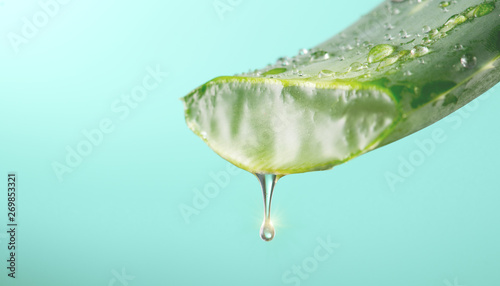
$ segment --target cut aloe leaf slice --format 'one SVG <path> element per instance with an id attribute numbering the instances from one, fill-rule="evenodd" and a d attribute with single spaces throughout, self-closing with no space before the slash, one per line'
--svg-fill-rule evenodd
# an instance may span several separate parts
<path id="1" fill-rule="evenodd" d="M 301 50 L 297 56 L 290 58 L 280 58 L 275 64 L 251 73 L 216 78 L 199 87 L 183 98 L 187 125 L 223 158 L 250 172 L 282 175 L 328 169 L 362 154 L 400 139 L 441 119 L 486 91 L 500 81 L 500 21 L 498 3 L 475 0 L 452 2 L 445 6 L 430 0 L 416 1 L 393 0 L 384 3 L 340 34 L 310 50 Z"/>

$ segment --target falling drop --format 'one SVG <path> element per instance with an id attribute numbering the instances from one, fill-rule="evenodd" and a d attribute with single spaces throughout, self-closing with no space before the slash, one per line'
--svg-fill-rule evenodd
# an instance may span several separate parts
<path id="1" fill-rule="evenodd" d="M 271 208 L 271 202 L 274 189 L 276 183 L 280 177 L 274 174 L 256 174 L 256 175 L 260 182 L 263 194 L 264 206 L 264 220 L 260 230 L 260 234 L 261 238 L 265 241 L 269 241 L 273 239 L 275 234 L 275 230 L 271 220 L 270 214 Z"/>

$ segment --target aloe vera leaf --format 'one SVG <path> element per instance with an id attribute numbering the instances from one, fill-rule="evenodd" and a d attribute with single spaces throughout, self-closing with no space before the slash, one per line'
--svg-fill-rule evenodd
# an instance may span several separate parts
<path id="1" fill-rule="evenodd" d="M 443 7 L 431 0 L 415 1 L 394 0 L 385 2 L 338 35 L 309 50 L 303 50 L 294 58 L 281 58 L 274 64 L 252 73 L 216 78 L 202 85 L 183 98 L 187 125 L 218 154 L 235 165 L 254 173 L 269 173 L 281 175 L 329 169 L 362 154 L 400 139 L 437 121 L 451 113 L 486 91 L 500 81 L 500 23 L 498 2 L 477 0 L 462 1 Z"/>

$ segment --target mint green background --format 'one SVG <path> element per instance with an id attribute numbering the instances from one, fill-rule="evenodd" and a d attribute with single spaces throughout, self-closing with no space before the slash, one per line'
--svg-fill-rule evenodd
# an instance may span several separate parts
<path id="1" fill-rule="evenodd" d="M 211 1 L 70 1 L 15 54 L 7 36 L 9 32 L 20 32 L 23 17 L 31 17 L 41 9 L 35 1 L 1 0 L 0 5 L 0 248 L 0 285 L 299 285 L 282 280 L 282 275 L 294 265 L 309 264 L 319 244 L 317 239 L 329 239 L 341 245 L 305 279 L 299 280 L 301 285 L 407 285 L 483 286 L 500 284 L 500 207 L 498 111 L 500 107 L 500 87 L 496 87 L 467 108 L 405 139 L 365 155 L 332 170 L 284 177 L 278 184 L 273 202 L 273 215 L 277 231 L 275 239 L 269 243 L 261 241 L 258 234 L 263 212 L 261 192 L 254 176 L 242 171 L 230 177 L 230 182 L 187 224 L 179 210 L 181 204 L 192 205 L 195 189 L 201 190 L 214 183 L 211 173 L 226 172 L 227 164 L 185 127 L 182 104 L 178 99 L 200 84 L 218 75 L 228 75 L 267 65 L 280 56 L 292 56 L 301 48 L 314 46 L 341 30 L 377 5 L 379 0 L 351 1 L 232 1 L 235 7 L 220 19 Z M 6 277 L 6 175 L 10 170 L 18 173 L 18 277 L 14 280 Z M 95 129 L 103 118 L 111 119 L 116 127 L 71 173 L 58 180 L 51 165 L 54 161 L 64 163 L 67 145 L 73 148 L 85 138 L 80 131 Z M 111 109 L 111 104 L 140 83 L 148 66 L 170 73 L 123 121 Z M 445 138 L 410 175 L 391 189 L 385 178 L 387 172 L 397 173 L 401 157 L 408 158 L 419 150 L 416 142 L 431 140 L 434 129 L 444 132 Z M 123 269 L 130 278 L 122 281 L 117 278 Z"/>

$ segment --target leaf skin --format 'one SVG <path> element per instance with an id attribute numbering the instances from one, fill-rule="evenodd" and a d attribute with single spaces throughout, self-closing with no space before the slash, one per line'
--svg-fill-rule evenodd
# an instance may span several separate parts
<path id="1" fill-rule="evenodd" d="M 419 3 L 401 2 L 385 2 L 340 34 L 319 45 L 292 58 L 280 58 L 276 64 L 252 73 L 214 79 L 199 87 L 183 98 L 187 125 L 218 154 L 235 165 L 253 173 L 267 173 L 281 175 L 329 169 L 362 154 L 400 139 L 437 121 L 458 109 L 486 91 L 500 81 L 500 27 L 498 2 L 477 0 L 463 1 L 449 5 L 445 13 L 434 1 L 427 0 Z"/>

